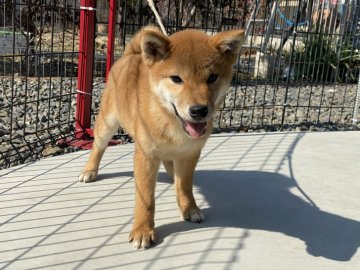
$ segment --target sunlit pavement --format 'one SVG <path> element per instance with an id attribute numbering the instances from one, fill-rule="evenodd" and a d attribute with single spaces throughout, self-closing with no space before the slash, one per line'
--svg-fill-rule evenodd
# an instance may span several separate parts
<path id="1" fill-rule="evenodd" d="M 161 169 L 156 192 L 156 222 L 157 241 L 155 246 L 147 250 L 135 250 L 128 242 L 128 235 L 131 229 L 134 200 L 134 184 L 132 168 L 133 144 L 110 147 L 103 158 L 99 175 L 99 181 L 87 184 L 79 183 L 77 177 L 86 161 L 90 151 L 83 151 L 46 159 L 0 171 L 0 269 L 207 269 L 234 269 L 279 270 L 360 269 L 360 132 L 332 132 L 324 133 L 221 134 L 212 136 L 203 151 L 195 177 L 195 194 L 198 204 L 205 214 L 205 223 L 193 224 L 180 220 L 171 179 Z"/>

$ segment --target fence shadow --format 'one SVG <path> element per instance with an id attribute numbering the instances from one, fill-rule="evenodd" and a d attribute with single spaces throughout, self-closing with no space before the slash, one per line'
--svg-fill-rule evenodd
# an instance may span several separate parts
<path id="1" fill-rule="evenodd" d="M 347 261 L 351 259 L 360 245 L 360 222 L 320 210 L 290 192 L 290 188 L 295 187 L 293 180 L 280 174 L 254 171 L 213 171 L 197 171 L 196 176 L 196 184 L 210 205 L 208 209 L 203 209 L 205 216 L 205 221 L 200 228 L 217 227 L 234 227 L 255 230 L 262 230 L 282 233 L 288 236 L 297 238 L 305 242 L 308 253 L 314 256 L 321 256 L 332 260 Z M 191 230 L 188 225 L 183 222 L 172 224 L 167 224 L 157 228 L 159 244 L 171 233 Z M 159 181 L 168 181 L 165 175 L 160 175 Z M 196 223 L 190 228 L 195 229 L 199 228 Z"/>
<path id="2" fill-rule="evenodd" d="M 219 169 L 201 170 L 196 171 L 195 178 L 196 193 L 201 195 L 200 205 L 207 204 L 202 209 L 205 215 L 205 223 L 197 224 L 181 221 L 173 222 L 178 216 L 171 179 L 164 173 L 159 173 L 158 212 L 164 225 L 156 226 L 157 238 L 156 247 L 139 256 L 139 251 L 133 251 L 126 241 L 133 219 L 133 209 L 134 189 L 132 163 L 133 148 L 124 151 L 119 148 L 113 148 L 104 159 L 99 176 L 99 182 L 85 185 L 76 182 L 79 164 L 86 161 L 78 159 L 87 153 L 77 154 L 70 159 L 49 159 L 25 174 L 29 177 L 3 191 L 2 221 L 0 259 L 0 268 L 24 266 L 36 261 L 36 268 L 66 267 L 72 265 L 71 269 L 87 269 L 88 265 L 102 265 L 104 270 L 107 264 L 128 268 L 136 262 L 146 270 L 163 263 L 175 262 L 187 256 L 191 256 L 188 266 L 194 269 L 204 265 L 206 255 L 224 251 L 226 256 L 219 263 L 229 265 L 235 262 L 245 244 L 251 237 L 251 231 L 276 232 L 304 243 L 308 254 L 312 256 L 320 256 L 333 261 L 347 261 L 356 259 L 356 252 L 360 245 L 360 222 L 337 214 L 325 211 L 301 189 L 293 169 L 292 158 L 294 150 L 305 134 L 300 133 L 275 134 L 242 136 L 241 140 L 237 140 L 235 135 L 218 136 L 209 143 L 199 164 L 199 169 L 216 164 Z M 197 244 L 196 249 L 184 249 L 178 252 L 178 248 L 188 245 L 187 238 Z M 68 171 L 71 179 L 58 184 L 59 176 Z M 180 233 L 186 233 L 180 244 L 174 239 Z M 204 229 L 197 240 L 192 239 L 199 229 Z M 223 249 L 222 240 L 232 244 Z M 12 176 L 6 175 L 8 182 L 13 180 Z M 227 232 L 226 228 L 239 228 Z M 298 189 L 297 196 L 291 191 Z M 27 206 L 28 200 L 35 201 Z M 19 179 L 21 170 L 16 172 Z M 271 246 L 276 250 L 276 242 Z M 224 151 L 228 155 L 220 156 Z M 285 171 L 286 175 L 279 173 Z"/>
<path id="3" fill-rule="evenodd" d="M 266 145 L 274 147 L 285 147 L 282 159 L 276 166 L 275 172 L 265 172 L 260 170 L 244 171 L 236 170 L 238 163 L 242 158 L 234 163 L 234 170 L 198 170 L 195 174 L 195 184 L 210 207 L 203 209 L 206 221 L 202 224 L 191 224 L 182 221 L 157 227 L 157 245 L 161 244 L 165 238 L 172 234 L 201 228 L 224 227 L 231 227 L 254 230 L 261 230 L 282 233 L 290 237 L 298 238 L 305 243 L 307 252 L 314 256 L 319 256 L 338 261 L 349 261 L 360 246 L 360 222 L 321 210 L 311 198 L 306 194 L 297 181 L 293 171 L 292 156 L 294 151 L 304 134 L 299 132 L 296 136 L 291 136 L 291 141 L 287 141 L 289 134 L 277 135 L 272 134 L 270 139 L 265 140 Z M 99 180 L 122 176 L 132 176 L 132 172 L 122 172 L 99 175 Z M 248 151 L 253 152 L 265 142 L 261 136 L 251 147 Z M 164 173 L 160 173 L 158 182 L 172 184 L 172 180 Z M 278 173 L 280 166 L 288 166 L 290 172 L 289 177 Z M 258 158 L 260 163 L 269 161 L 270 156 Z M 296 189 L 301 193 L 302 198 L 292 193 L 290 189 Z"/>

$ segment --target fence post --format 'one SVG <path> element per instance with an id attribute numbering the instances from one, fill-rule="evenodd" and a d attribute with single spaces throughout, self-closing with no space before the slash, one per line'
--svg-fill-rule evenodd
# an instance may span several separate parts
<path id="1" fill-rule="evenodd" d="M 110 70 L 114 60 L 114 46 L 115 34 L 116 12 L 117 0 L 109 0 L 109 11 L 108 32 L 108 39 L 106 67 L 106 81 L 107 81 Z"/>
<path id="2" fill-rule="evenodd" d="M 356 125 L 358 121 L 358 110 L 360 106 L 360 70 L 359 72 L 358 78 L 357 91 L 355 101 L 353 113 L 353 119 L 352 117 L 353 125 Z"/>
<path id="3" fill-rule="evenodd" d="M 88 139 L 88 130 L 90 129 L 91 119 L 91 103 L 92 93 L 94 52 L 95 30 L 96 0 L 80 0 L 80 37 L 78 65 L 78 84 L 75 122 L 76 122 L 75 126 L 76 138 L 85 140 Z"/>

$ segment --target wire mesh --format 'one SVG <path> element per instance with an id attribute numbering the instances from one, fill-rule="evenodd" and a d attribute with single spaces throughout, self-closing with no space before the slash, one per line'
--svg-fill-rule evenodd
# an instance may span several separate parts
<path id="1" fill-rule="evenodd" d="M 74 98 L 76 86 L 78 39 L 77 35 L 78 27 L 78 11 L 76 7 L 76 1 L 17 1 L 0 1 L 1 18 L 0 23 L 0 114 L 0 168 L 30 161 L 49 154 L 63 151 L 59 148 L 52 147 L 59 139 L 68 136 L 73 129 L 74 117 Z"/>

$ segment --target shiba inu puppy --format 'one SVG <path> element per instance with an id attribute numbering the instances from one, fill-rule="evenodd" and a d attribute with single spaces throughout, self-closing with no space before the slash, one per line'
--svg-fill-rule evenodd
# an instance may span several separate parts
<path id="1" fill-rule="evenodd" d="M 95 138 L 91 155 L 79 178 L 79 182 L 90 182 L 96 179 L 100 161 L 109 141 L 121 124 L 135 141 L 134 166 L 134 173 L 136 185 L 134 224 L 129 237 L 135 248 L 148 248 L 155 239 L 154 222 L 155 201 L 154 197 L 155 187 L 159 166 L 163 164 L 170 175 L 174 178 L 178 205 L 183 219 L 193 222 L 203 222 L 204 216 L 196 204 L 192 191 L 194 170 L 200 155 L 201 150 L 212 131 L 214 113 L 222 102 L 231 80 L 233 72 L 232 67 L 237 58 L 243 38 L 243 30 L 224 31 L 213 36 L 209 36 L 199 31 L 191 30 L 180 31 L 168 37 L 160 32 L 157 28 L 148 26 L 142 29 L 128 44 L 122 57 L 112 67 L 102 99 L 94 130 Z"/>

